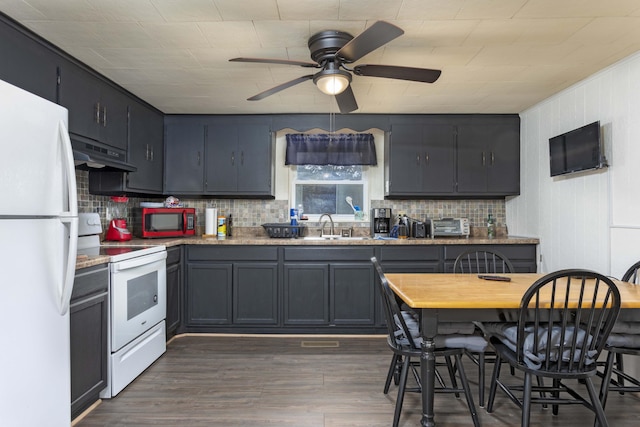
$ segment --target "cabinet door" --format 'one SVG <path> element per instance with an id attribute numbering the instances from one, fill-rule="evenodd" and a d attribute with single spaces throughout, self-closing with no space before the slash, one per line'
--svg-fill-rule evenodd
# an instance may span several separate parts
<path id="1" fill-rule="evenodd" d="M 166 308 L 166 333 L 168 338 L 176 334 L 177 330 L 181 323 L 182 305 L 182 285 L 181 281 L 182 269 L 181 263 L 175 263 L 177 264 L 167 265 L 166 274 L 167 289 Z"/>
<path id="2" fill-rule="evenodd" d="M 164 194 L 199 194 L 203 192 L 205 127 L 199 124 L 181 123 L 173 123 L 167 125 L 165 129 Z"/>
<path id="3" fill-rule="evenodd" d="M 57 74 L 58 56 L 45 46 L 8 24 L 0 23 L 0 72 L 0 79 L 37 95 L 52 102 L 57 102 Z"/>
<path id="4" fill-rule="evenodd" d="M 438 124 L 425 125 L 419 124 L 417 125 L 394 125 L 392 130 L 390 148 L 388 156 L 388 195 L 406 196 L 445 195 L 452 194 L 455 189 L 455 150 L 454 129 L 452 125 Z"/>
<path id="5" fill-rule="evenodd" d="M 234 263 L 233 272 L 233 324 L 255 324 L 274 325 L 278 323 L 278 263 Z"/>
<path id="6" fill-rule="evenodd" d="M 151 109 L 142 104 L 135 102 L 130 105 L 130 136 L 129 161 L 138 168 L 136 172 L 127 173 L 127 185 L 130 189 L 162 194 L 163 185 L 164 150 L 163 135 L 163 118 L 162 114 Z"/>
<path id="7" fill-rule="evenodd" d="M 454 127 L 450 125 L 425 125 L 422 132 L 423 140 L 421 157 L 422 161 L 422 191 L 424 195 L 452 194 L 455 190 L 455 140 Z"/>
<path id="8" fill-rule="evenodd" d="M 329 325 L 329 264 L 297 263 L 284 263 L 284 325 Z"/>
<path id="9" fill-rule="evenodd" d="M 371 263 L 366 264 L 356 263 L 332 263 L 330 272 L 331 276 L 330 286 L 331 304 L 331 311 L 330 315 L 331 323 L 337 325 L 343 324 L 352 325 L 375 325 L 375 301 L 376 295 L 375 291 L 374 272 Z"/>
<path id="10" fill-rule="evenodd" d="M 504 124 L 475 124 L 458 126 L 458 193 L 465 194 L 474 194 L 481 193 L 485 194 L 508 195 L 519 194 L 519 129 L 516 121 L 510 121 Z"/>
<path id="11" fill-rule="evenodd" d="M 487 169 L 487 190 L 492 193 L 497 193 L 507 195 L 516 195 L 520 194 L 520 155 L 519 122 L 513 122 L 498 126 L 494 126 L 491 131 L 492 135 L 490 139 L 489 152 L 490 163 Z"/>
<path id="12" fill-rule="evenodd" d="M 187 293 L 187 311 L 186 316 L 187 326 L 210 325 L 226 325 L 232 323 L 232 263 L 196 264 L 191 262 L 188 266 L 186 287 Z"/>
<path id="13" fill-rule="evenodd" d="M 239 158 L 237 164 L 237 193 L 240 195 L 272 195 L 272 182 L 274 166 L 272 156 L 272 144 L 270 130 L 268 126 L 264 125 L 245 125 L 238 128 L 238 146 Z"/>
<path id="14" fill-rule="evenodd" d="M 72 63 L 65 60 L 60 67 L 60 80 L 59 103 L 68 109 L 69 113 L 69 131 L 73 133 L 87 137 L 96 140 L 100 140 L 101 107 L 99 102 L 100 96 L 100 90 L 102 83 L 99 79 L 87 71 Z"/>
<path id="15" fill-rule="evenodd" d="M 122 149 L 126 151 L 128 147 L 128 107 L 132 100 L 127 95 L 105 83 L 100 80 L 100 97 L 99 101 L 100 107 L 99 140 L 108 145 Z"/>
<path id="16" fill-rule="evenodd" d="M 385 193 L 389 195 L 417 195 L 421 194 L 422 188 L 422 163 L 420 159 L 422 143 L 422 125 L 394 125 L 391 132 L 389 150 L 386 160 L 388 167 L 388 174 L 386 178 L 387 186 Z"/>
<path id="17" fill-rule="evenodd" d="M 75 303 L 70 307 L 70 319 L 71 407 L 72 418 L 78 415 L 97 400 L 100 392 L 107 386 L 107 356 L 108 350 L 107 327 L 108 293 L 104 293 Z"/>
<path id="18" fill-rule="evenodd" d="M 209 125 L 207 131 L 206 154 L 207 163 L 206 172 L 205 186 L 207 193 L 227 194 L 236 192 L 238 181 L 238 164 L 240 161 L 240 154 L 238 150 L 238 126 L 234 125 Z"/>

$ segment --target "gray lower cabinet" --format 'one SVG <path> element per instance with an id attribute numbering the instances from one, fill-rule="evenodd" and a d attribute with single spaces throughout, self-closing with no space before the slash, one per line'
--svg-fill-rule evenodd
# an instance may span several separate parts
<path id="1" fill-rule="evenodd" d="M 108 340 L 107 336 L 108 308 L 108 269 L 106 264 L 79 270 L 76 273 L 70 308 L 70 347 L 71 369 L 71 417 L 75 418 L 99 399 L 99 393 L 107 386 L 107 374 Z"/>
<path id="2" fill-rule="evenodd" d="M 186 331 L 207 329 L 216 326 L 277 326 L 279 322 L 278 249 L 274 247 L 244 246 L 201 246 L 187 246 L 186 303 Z"/>
<path id="3" fill-rule="evenodd" d="M 167 339 L 175 335 L 181 325 L 182 315 L 182 304 L 183 300 L 182 283 L 182 256 L 181 258 L 182 246 L 167 248 L 166 271 L 167 294 L 166 301 L 166 335 Z"/>
<path id="4" fill-rule="evenodd" d="M 483 245 L 460 244 L 456 245 L 426 245 L 318 246 L 186 245 L 185 250 L 186 255 L 185 298 L 185 323 L 179 328 L 183 332 L 285 332 L 312 333 L 334 332 L 339 333 L 384 333 L 385 326 L 381 303 L 370 258 L 375 255 L 386 272 L 425 272 L 429 273 L 450 272 L 456 257 L 464 250 Z M 518 272 L 536 272 L 536 244 L 531 244 L 489 245 L 499 250 L 510 258 Z"/>

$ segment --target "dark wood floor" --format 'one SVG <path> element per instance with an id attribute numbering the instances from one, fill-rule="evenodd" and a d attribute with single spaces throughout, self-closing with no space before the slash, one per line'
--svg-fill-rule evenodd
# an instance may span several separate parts
<path id="1" fill-rule="evenodd" d="M 391 356 L 383 337 L 321 337 L 315 336 L 293 337 L 181 336 L 171 341 L 165 354 L 115 398 L 104 401 L 77 423 L 76 427 L 117 426 L 185 426 L 230 427 L 234 426 L 361 427 L 391 426 L 395 400 L 395 386 L 387 396 L 381 392 Z M 551 411 L 533 407 L 532 425 L 581 427 L 592 426 L 594 416 L 582 406 L 560 407 L 560 416 L 552 416 Z M 611 427 L 640 426 L 640 397 L 615 394 L 611 395 L 606 410 Z M 439 427 L 470 426 L 471 422 L 464 400 L 448 395 L 436 395 L 436 422 Z M 520 424 L 518 409 L 502 395 L 497 396 L 494 414 L 489 414 L 481 407 L 478 411 L 483 426 L 515 426 Z M 406 396 L 400 426 L 420 426 L 420 400 L 418 394 L 410 393 Z M 476 368 L 470 364 L 465 366 L 470 377 L 477 404 Z"/>

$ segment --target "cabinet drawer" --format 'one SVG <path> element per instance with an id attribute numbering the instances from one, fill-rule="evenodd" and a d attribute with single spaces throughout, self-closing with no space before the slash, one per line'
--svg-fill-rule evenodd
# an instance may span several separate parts
<path id="1" fill-rule="evenodd" d="M 96 266 L 83 269 L 77 271 L 75 277 L 71 300 L 72 302 L 78 299 L 94 294 L 108 291 L 108 268 L 106 264 Z"/>
<path id="2" fill-rule="evenodd" d="M 428 246 L 396 247 L 380 247 L 380 257 L 379 261 L 383 262 L 388 261 L 440 261 L 442 246 L 438 245 L 432 245 Z"/>
<path id="3" fill-rule="evenodd" d="M 287 261 L 370 261 L 370 258 L 374 256 L 374 247 L 362 246 L 357 248 L 333 247 L 306 247 L 302 248 L 284 247 L 284 260 Z"/>
<path id="4" fill-rule="evenodd" d="M 275 246 L 219 246 L 214 245 L 210 246 L 205 245 L 195 246 L 192 245 L 187 248 L 188 258 L 189 261 L 218 261 L 222 260 L 233 261 L 278 261 L 278 248 Z"/>

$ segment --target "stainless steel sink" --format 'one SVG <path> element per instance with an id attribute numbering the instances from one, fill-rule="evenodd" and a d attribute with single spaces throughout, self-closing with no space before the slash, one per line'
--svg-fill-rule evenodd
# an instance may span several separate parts
<path id="1" fill-rule="evenodd" d="M 369 240 L 371 237 L 344 237 L 340 235 L 326 235 L 322 236 L 307 236 L 303 237 L 303 240 L 326 241 L 350 241 Z"/>

